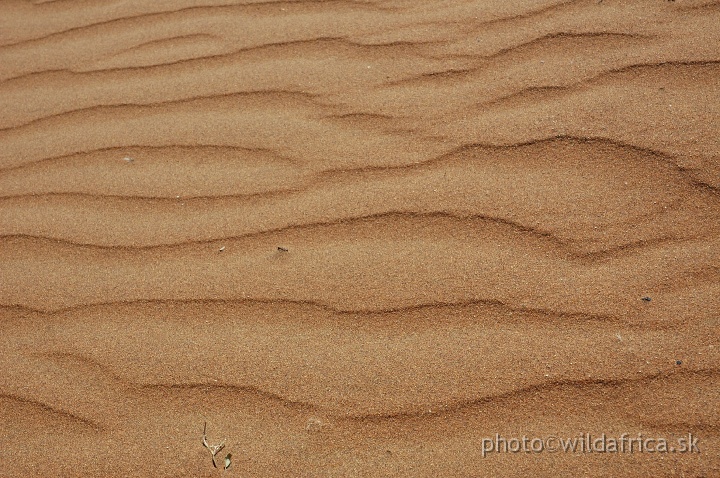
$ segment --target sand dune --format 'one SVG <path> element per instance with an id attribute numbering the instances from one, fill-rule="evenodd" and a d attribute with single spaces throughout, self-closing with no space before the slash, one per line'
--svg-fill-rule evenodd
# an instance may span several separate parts
<path id="1" fill-rule="evenodd" d="M 7 0 L 0 5 L 0 245 L 0 476 L 419 476 L 720 476 L 720 112 L 720 3 L 702 0 L 435 1 L 423 0 L 179 1 Z M 639 435 L 659 438 L 698 437 L 700 453 L 484 453 L 484 439 Z M 201 441 L 205 422 L 210 443 L 226 440 L 216 469 Z M 229 451 L 233 465 L 224 471 L 221 462 Z"/>

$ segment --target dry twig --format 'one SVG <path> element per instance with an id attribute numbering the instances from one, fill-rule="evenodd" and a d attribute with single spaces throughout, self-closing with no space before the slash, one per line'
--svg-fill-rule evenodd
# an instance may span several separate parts
<path id="1" fill-rule="evenodd" d="M 210 452 L 212 456 L 212 463 L 215 468 L 218 468 L 215 460 L 215 456 L 225 447 L 225 439 L 220 443 L 216 445 L 209 445 L 207 441 L 206 429 L 207 423 L 205 422 L 204 426 L 202 443 L 204 447 L 206 447 Z"/>

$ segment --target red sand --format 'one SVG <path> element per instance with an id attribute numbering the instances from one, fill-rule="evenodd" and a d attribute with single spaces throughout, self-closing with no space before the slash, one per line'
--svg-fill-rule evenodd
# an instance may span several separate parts
<path id="1" fill-rule="evenodd" d="M 271 477 L 720 476 L 720 3 L 710 1 L 474 1 L 385 0 L 268 2 L 59 0 L 43 2 L 4 0 L 0 10 L 0 477 L 216 476 Z M 546 447 L 556 438 L 638 438 L 697 437 L 697 453 L 593 452 L 484 452 L 492 438 L 535 440 Z M 215 470 L 201 439 L 205 422 L 210 446 L 226 440 Z M 232 466 L 222 471 L 225 454 L 232 453 Z"/>

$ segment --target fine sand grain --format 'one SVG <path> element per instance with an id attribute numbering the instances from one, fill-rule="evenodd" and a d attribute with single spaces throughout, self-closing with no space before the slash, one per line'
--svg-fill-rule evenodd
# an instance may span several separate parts
<path id="1" fill-rule="evenodd" d="M 709 0 L 310 0 L 288 1 L 242 0 L 2 0 L 0 12 L 0 477 L 406 477 L 591 476 L 720 477 L 720 2 Z M 579 438 L 614 438 L 698 438 L 696 453 L 627 453 L 483 453 L 489 439 Z"/>

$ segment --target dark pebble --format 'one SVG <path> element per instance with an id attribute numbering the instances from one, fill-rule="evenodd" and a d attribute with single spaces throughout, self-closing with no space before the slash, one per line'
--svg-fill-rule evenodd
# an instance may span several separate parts
<path id="1" fill-rule="evenodd" d="M 646 296 L 647 297 L 642 297 L 643 302 L 644 301 L 649 302 L 652 300 L 651 298 Z"/>

